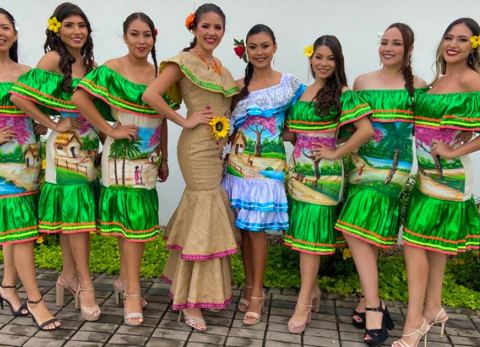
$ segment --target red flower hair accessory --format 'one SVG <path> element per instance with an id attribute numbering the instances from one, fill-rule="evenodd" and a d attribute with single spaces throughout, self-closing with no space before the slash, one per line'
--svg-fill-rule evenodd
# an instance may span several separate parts
<path id="1" fill-rule="evenodd" d="M 195 20 L 195 13 L 193 12 L 186 17 L 185 22 L 185 26 L 190 32 L 193 28 L 193 27 Z"/>
<path id="2" fill-rule="evenodd" d="M 243 39 L 241 40 L 234 39 L 234 51 L 236 55 L 246 63 L 248 62 L 246 53 L 246 49 L 245 44 Z"/>
<path id="3" fill-rule="evenodd" d="M 153 33 L 154 37 L 157 37 L 158 33 L 158 29 L 156 28 L 154 28 Z"/>

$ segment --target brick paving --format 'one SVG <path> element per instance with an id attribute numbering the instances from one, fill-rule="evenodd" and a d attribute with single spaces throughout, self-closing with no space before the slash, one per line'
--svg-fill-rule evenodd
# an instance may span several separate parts
<path id="1" fill-rule="evenodd" d="M 350 314 L 355 304 L 355 298 L 343 298 L 332 295 L 323 295 L 320 312 L 312 314 L 312 322 L 303 335 L 288 334 L 287 323 L 295 304 L 295 291 L 270 289 L 267 294 L 265 313 L 260 324 L 252 327 L 244 327 L 241 320 L 244 314 L 235 310 L 236 306 L 233 302 L 226 311 L 205 313 L 208 328 L 207 332 L 199 333 L 176 321 L 177 314 L 170 310 L 170 301 L 168 297 L 168 287 L 158 280 L 148 280 L 142 281 L 144 296 L 149 303 L 144 311 L 145 321 L 142 327 L 130 327 L 123 324 L 123 309 L 116 306 L 111 287 L 114 278 L 106 275 L 97 276 L 94 281 L 98 299 L 102 309 L 102 316 L 98 322 L 84 322 L 74 308 L 73 297 L 67 296 L 66 306 L 59 308 L 55 307 L 55 293 L 54 289 L 57 273 L 49 271 L 39 271 L 38 280 L 49 307 L 62 321 L 62 328 L 53 332 L 44 332 L 36 330 L 30 317 L 13 318 L 7 306 L 0 314 L 0 346 L 51 347 L 89 347 L 112 346 L 178 347 L 223 346 L 280 347 L 293 346 L 313 346 L 366 347 L 362 342 L 362 331 L 357 329 L 350 324 Z M 447 310 L 450 318 L 447 324 L 445 337 L 441 339 L 439 326 L 434 327 L 428 335 L 429 347 L 466 346 L 480 346 L 480 312 L 468 312 L 460 310 Z M 389 346 L 394 339 L 400 337 L 406 310 L 404 303 L 387 303 L 396 325 L 385 345 Z M 235 303 L 238 299 L 241 290 L 235 290 Z M 25 294 L 20 288 L 20 294 L 23 298 Z"/>

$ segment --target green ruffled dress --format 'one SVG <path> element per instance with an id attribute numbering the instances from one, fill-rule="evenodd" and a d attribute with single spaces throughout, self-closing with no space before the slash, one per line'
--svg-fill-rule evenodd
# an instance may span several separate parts
<path id="1" fill-rule="evenodd" d="M 102 65 L 85 76 L 78 84 L 77 88 L 81 88 L 102 102 L 111 109 L 112 118 L 106 116 L 106 120 L 113 120 L 124 125 L 136 125 L 138 129 L 138 138 L 134 140 L 121 139 L 117 140 L 107 137 L 103 147 L 102 158 L 102 186 L 100 198 L 98 205 L 98 227 L 101 234 L 109 236 L 121 236 L 130 241 L 143 242 L 149 241 L 158 237 L 159 230 L 158 209 L 158 200 L 156 185 L 161 157 L 159 149 L 162 118 L 158 113 L 143 102 L 141 98 L 147 86 L 142 84 L 133 83 L 107 66 Z"/>
<path id="2" fill-rule="evenodd" d="M 0 244 L 4 245 L 35 240 L 38 236 L 36 208 L 36 197 L 38 190 L 38 180 L 41 167 L 40 150 L 40 145 L 33 129 L 33 123 L 30 117 L 17 107 L 11 103 L 9 92 L 13 82 L 0 82 L 0 128 L 10 127 L 15 133 L 16 137 L 10 141 L 0 144 Z"/>
<path id="3" fill-rule="evenodd" d="M 419 167 L 418 181 L 409 207 L 403 232 L 403 242 L 407 245 L 437 252 L 454 255 L 467 250 L 480 248 L 480 216 L 472 196 L 474 170 L 469 155 L 451 159 L 446 159 L 439 157 L 433 157 L 430 152 L 433 140 L 455 146 L 463 132 L 480 131 L 480 92 L 466 92 L 464 93 L 436 94 L 425 93 L 417 101 L 415 121 L 415 132 L 417 155 Z"/>
<path id="4" fill-rule="evenodd" d="M 287 120 L 287 125 L 290 131 L 296 133 L 296 141 L 293 153 L 289 163 L 287 185 L 289 204 L 289 217 L 290 225 L 284 236 L 284 242 L 286 246 L 298 251 L 316 255 L 328 255 L 334 253 L 336 245 L 337 233 L 334 228 L 336 217 L 337 204 L 341 200 L 343 191 L 343 165 L 341 159 L 333 160 L 316 160 L 311 152 L 320 145 L 332 148 L 336 146 L 337 134 L 340 127 L 358 120 L 371 114 L 371 110 L 368 104 L 354 91 L 346 91 L 341 94 L 340 101 L 342 110 L 339 117 L 333 112 L 327 115 L 317 116 L 314 102 L 298 101 L 291 107 Z"/>
<path id="5" fill-rule="evenodd" d="M 399 231 L 399 197 L 405 186 L 411 171 L 413 160 L 413 120 L 412 101 L 406 88 L 398 90 L 362 90 L 357 93 L 367 101 L 373 112 L 370 117 L 375 134 L 371 140 L 359 148 L 358 153 L 351 154 L 352 168 L 347 173 L 347 186 L 345 202 L 336 223 L 335 228 L 343 233 L 382 248 L 390 248 L 396 244 Z M 424 93 L 426 89 L 417 89 L 415 93 L 415 98 Z"/>
<path id="6" fill-rule="evenodd" d="M 35 68 L 22 75 L 12 87 L 10 93 L 32 101 L 39 106 L 44 113 L 54 116 L 58 115 L 62 118 L 75 118 L 81 122 L 81 126 L 77 130 L 60 133 L 52 131 L 46 145 L 46 162 L 45 183 L 42 187 L 38 206 L 39 231 L 43 233 L 72 233 L 96 231 L 95 203 L 93 186 L 98 171 L 94 164 L 94 160 L 99 148 L 99 139 L 96 131 L 76 109 L 71 100 L 72 92 L 62 90 L 61 85 L 64 76 L 53 72 Z M 74 78 L 72 84 L 72 90 L 80 80 Z"/>

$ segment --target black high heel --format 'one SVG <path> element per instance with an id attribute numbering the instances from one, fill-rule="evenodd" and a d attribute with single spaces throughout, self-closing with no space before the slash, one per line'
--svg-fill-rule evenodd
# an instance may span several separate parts
<path id="1" fill-rule="evenodd" d="M 389 336 L 388 331 L 393 329 L 395 325 L 386 306 L 383 309 L 382 305 L 381 301 L 379 306 L 375 308 L 366 307 L 366 311 L 382 312 L 382 323 L 380 329 L 365 329 L 364 342 L 368 345 L 372 347 L 376 347 L 381 345 Z"/>
<path id="2" fill-rule="evenodd" d="M 33 301 L 27 298 L 27 307 L 31 313 L 32 319 L 35 324 L 39 330 L 46 331 L 51 331 L 56 330 L 60 328 L 60 324 L 56 324 L 61 322 L 58 319 L 54 318 L 45 321 L 41 323 L 38 322 L 34 315 L 29 308 L 29 304 L 36 304 L 40 303 L 43 299 L 42 295 L 39 300 Z M 49 324 L 50 325 L 53 324 L 54 328 L 48 328 Z"/>
<path id="3" fill-rule="evenodd" d="M 359 312 L 355 309 L 354 309 L 351 315 L 351 319 L 352 323 L 353 326 L 359 329 L 365 329 L 366 313 L 367 312 Z M 364 299 L 364 295 L 359 295 L 359 300 Z M 361 319 L 354 319 L 354 317 L 357 317 Z"/>
<path id="4" fill-rule="evenodd" d="M 3 311 L 4 307 L 4 301 L 9 305 L 11 312 L 14 317 L 23 317 L 29 315 L 29 311 L 27 307 L 26 303 L 22 303 L 16 311 L 14 310 L 12 305 L 10 301 L 3 297 L 1 293 L 0 294 L 0 306 Z M 0 286 L 2 289 L 9 288 L 15 288 L 16 290 L 16 286 L 12 286 L 2 285 Z M 23 312 L 26 311 L 26 313 Z"/>

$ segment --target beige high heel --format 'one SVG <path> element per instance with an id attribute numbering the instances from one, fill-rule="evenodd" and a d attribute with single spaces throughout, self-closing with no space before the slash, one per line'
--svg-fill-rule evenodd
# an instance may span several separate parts
<path id="1" fill-rule="evenodd" d="M 247 299 L 243 297 L 242 296 L 239 300 L 238 305 L 237 304 L 238 308 L 239 311 L 245 313 L 248 309 L 249 304 L 250 306 L 250 300 Z M 250 286 L 246 286 L 243 288 L 247 289 L 251 289 L 254 287 Z"/>
<path id="2" fill-rule="evenodd" d="M 247 311 L 244 316 L 243 320 L 243 324 L 251 326 L 254 325 L 258 324 L 261 320 L 261 314 L 262 316 L 265 300 L 265 292 L 263 292 L 263 296 L 261 297 L 255 297 L 251 296 L 250 299 L 253 300 L 261 300 L 261 306 L 260 313 L 258 313 L 251 311 Z"/>
<path id="3" fill-rule="evenodd" d="M 67 289 L 75 299 L 76 295 L 76 291 L 78 286 L 78 278 L 75 278 L 71 281 L 67 281 L 64 277 L 60 276 L 57 279 L 56 284 L 56 288 L 55 292 L 56 296 L 56 307 L 60 307 L 64 306 L 65 300 L 65 289 Z"/>
<path id="4" fill-rule="evenodd" d="M 118 278 L 113 282 L 112 286 L 114 291 L 115 304 L 116 303 L 119 308 L 123 303 L 123 297 L 126 290 L 124 285 L 120 278 Z M 146 308 L 145 307 L 148 303 L 142 296 L 141 298 L 142 308 Z"/>
<path id="5" fill-rule="evenodd" d="M 207 325 L 204 319 L 202 318 L 191 316 L 187 316 L 185 312 L 181 310 L 180 309 L 177 321 L 181 322 L 182 318 L 182 314 L 184 318 L 184 323 L 189 326 L 198 331 L 206 331 L 207 329 Z"/>
<path id="6" fill-rule="evenodd" d="M 76 309 L 80 309 L 81 314 L 81 318 L 85 320 L 86 321 L 96 321 L 100 318 L 101 310 L 98 304 L 95 304 L 95 306 L 89 307 L 82 306 L 80 300 L 80 295 L 82 291 L 94 291 L 94 288 L 80 288 L 80 285 L 78 285 L 77 290 L 75 296 L 75 307 Z"/>
<path id="7" fill-rule="evenodd" d="M 301 334 L 306 329 L 306 325 L 310 323 L 311 319 L 311 314 L 313 307 L 313 305 L 307 305 L 298 303 L 295 305 L 303 306 L 309 308 L 306 320 L 297 320 L 293 319 L 293 315 L 290 319 L 288 323 L 288 331 L 293 334 Z"/>
<path id="8" fill-rule="evenodd" d="M 129 313 L 125 312 L 125 302 L 124 304 L 124 322 L 126 325 L 133 326 L 139 326 L 143 324 L 144 319 L 143 312 L 133 312 Z M 123 293 L 123 298 L 124 302 L 127 297 L 136 297 L 140 299 L 141 299 L 141 295 L 139 294 L 129 294 Z M 140 319 L 136 322 L 132 320 L 136 318 Z"/>
<path id="9" fill-rule="evenodd" d="M 429 328 L 432 328 L 434 325 L 439 324 L 441 325 L 441 332 L 440 334 L 442 338 L 444 337 L 444 333 L 446 322 L 447 322 L 449 318 L 447 314 L 444 309 L 442 307 L 436 315 L 433 322 L 429 323 Z M 444 316 L 441 318 L 439 317 Z"/>
<path id="10" fill-rule="evenodd" d="M 313 312 L 318 313 L 320 309 L 321 293 L 320 287 L 316 286 L 313 294 L 312 295 L 312 304 L 311 302 L 312 310 Z"/>
<path id="11" fill-rule="evenodd" d="M 420 328 L 411 333 L 407 334 L 403 334 L 401 339 L 399 340 L 394 341 L 391 346 L 394 347 L 417 347 L 422 338 L 424 337 L 424 346 L 427 347 L 427 337 L 430 326 L 425 319 L 424 319 Z M 413 335 L 418 335 L 419 337 L 415 344 L 413 345 L 409 345 L 404 339 L 404 337 L 415 336 Z"/>

